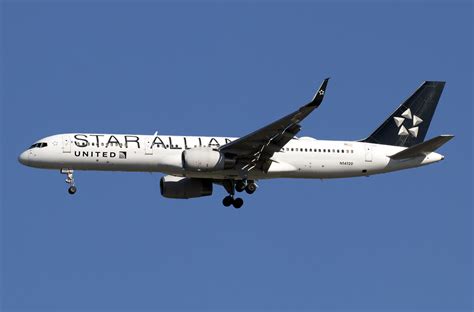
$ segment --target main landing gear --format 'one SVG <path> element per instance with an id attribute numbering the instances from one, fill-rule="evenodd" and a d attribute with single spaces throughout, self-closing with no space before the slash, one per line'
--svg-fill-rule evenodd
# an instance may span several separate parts
<path id="1" fill-rule="evenodd" d="M 256 191 L 257 187 L 254 181 L 239 180 L 239 181 L 230 180 L 226 180 L 222 183 L 224 187 L 229 194 L 229 195 L 224 198 L 222 202 L 225 207 L 228 207 L 232 205 L 235 209 L 241 208 L 244 202 L 242 198 L 234 198 L 235 191 L 239 192 L 243 192 L 245 190 L 248 194 L 252 194 Z"/>
<path id="2" fill-rule="evenodd" d="M 255 181 L 248 181 L 240 180 L 235 183 L 235 189 L 237 192 L 241 192 L 245 190 L 248 194 L 252 194 L 256 191 L 257 187 L 257 185 L 253 182 Z"/>
<path id="3" fill-rule="evenodd" d="M 65 180 L 65 182 L 69 185 L 68 192 L 68 193 L 72 195 L 76 193 L 77 189 L 76 185 L 75 187 L 74 177 L 73 175 L 74 171 L 71 169 L 61 169 L 61 174 L 66 174 L 67 176 Z"/>
<path id="4" fill-rule="evenodd" d="M 242 207 L 243 203 L 243 199 L 241 198 L 235 198 L 231 195 L 229 195 L 225 197 L 222 202 L 225 207 L 230 207 L 228 206 L 232 205 L 237 209 Z"/>

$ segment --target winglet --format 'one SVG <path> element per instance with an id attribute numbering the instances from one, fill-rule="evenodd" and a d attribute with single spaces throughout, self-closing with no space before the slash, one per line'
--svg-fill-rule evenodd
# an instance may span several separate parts
<path id="1" fill-rule="evenodd" d="M 324 97 L 327 85 L 330 78 L 326 78 L 323 82 L 318 90 L 315 94 L 311 102 L 306 105 L 306 107 L 313 107 L 317 108 L 321 103 Z"/>

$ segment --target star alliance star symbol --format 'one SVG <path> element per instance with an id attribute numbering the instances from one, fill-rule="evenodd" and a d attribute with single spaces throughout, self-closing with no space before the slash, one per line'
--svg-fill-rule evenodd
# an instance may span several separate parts
<path id="1" fill-rule="evenodd" d="M 396 125 L 399 129 L 398 135 L 401 136 L 412 136 L 416 138 L 417 137 L 419 128 L 418 125 L 422 123 L 423 121 L 421 118 L 415 115 L 412 115 L 410 108 L 406 109 L 401 115 L 401 117 L 394 117 L 394 120 Z M 407 129 L 403 124 L 406 119 L 411 120 L 412 120 L 412 124 L 410 128 Z"/>

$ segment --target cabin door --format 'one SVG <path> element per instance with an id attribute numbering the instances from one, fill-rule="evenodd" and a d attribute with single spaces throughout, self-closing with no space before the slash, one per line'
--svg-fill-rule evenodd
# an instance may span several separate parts
<path id="1" fill-rule="evenodd" d="M 367 146 L 366 148 L 365 155 L 365 161 L 368 162 L 372 162 L 373 158 L 372 153 L 372 148 L 371 146 Z"/>
<path id="2" fill-rule="evenodd" d="M 63 153 L 70 153 L 71 151 L 71 145 L 72 143 L 69 135 L 63 135 L 62 138 L 62 149 Z"/>

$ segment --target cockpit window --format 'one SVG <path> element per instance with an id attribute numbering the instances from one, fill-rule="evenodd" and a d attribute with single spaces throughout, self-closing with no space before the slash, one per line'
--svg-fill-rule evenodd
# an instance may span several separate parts
<path id="1" fill-rule="evenodd" d="M 31 148 L 28 149 L 37 148 L 42 148 L 47 146 L 47 143 L 43 142 L 38 142 L 40 143 L 36 143 L 29 147 Z"/>

